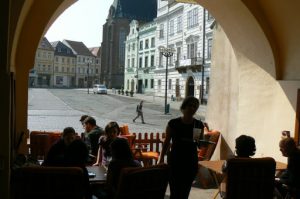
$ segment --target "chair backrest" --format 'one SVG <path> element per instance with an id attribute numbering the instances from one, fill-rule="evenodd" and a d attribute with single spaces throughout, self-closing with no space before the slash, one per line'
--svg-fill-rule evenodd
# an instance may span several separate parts
<path id="1" fill-rule="evenodd" d="M 251 199 L 273 199 L 274 184 L 276 163 L 274 159 L 268 157 L 266 158 L 235 158 L 227 160 L 227 171 L 226 194 L 226 199 Z"/>
<path id="2" fill-rule="evenodd" d="M 115 197 L 115 199 L 142 199 L 140 198 L 147 199 L 164 199 L 167 186 L 169 177 L 169 169 L 167 165 L 161 164 L 162 165 L 157 165 L 149 167 L 131 168 L 126 168 L 121 171 L 120 179 Z"/>
<path id="3" fill-rule="evenodd" d="M 41 198 L 45 199 L 62 198 L 83 199 L 85 192 L 85 187 L 84 174 L 82 169 L 78 167 L 42 167 L 37 166 L 33 167 L 27 167 L 19 168 L 13 171 L 12 176 L 12 194 L 14 199 L 26 199 L 30 198 L 34 199 Z"/>
<path id="4" fill-rule="evenodd" d="M 51 142 L 49 134 L 41 133 L 32 133 L 34 134 L 30 134 L 30 153 L 32 157 L 36 159 L 38 155 L 39 156 L 46 156 L 51 146 Z"/>

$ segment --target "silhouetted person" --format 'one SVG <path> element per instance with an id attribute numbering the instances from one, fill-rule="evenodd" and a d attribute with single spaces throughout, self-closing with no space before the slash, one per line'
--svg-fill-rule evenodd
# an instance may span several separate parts
<path id="1" fill-rule="evenodd" d="M 278 177 L 280 178 L 276 178 L 276 186 L 279 191 L 284 198 L 288 190 L 282 185 L 287 185 L 291 192 L 294 196 L 296 199 L 300 199 L 300 149 L 296 147 L 296 144 L 293 138 L 285 138 L 280 141 L 279 146 L 283 156 L 288 158 L 288 162 L 287 169 Z"/>
<path id="2" fill-rule="evenodd" d="M 193 180 L 194 180 L 198 171 L 197 140 L 194 140 L 194 134 L 197 133 L 199 138 L 203 137 L 203 132 L 204 126 L 202 122 L 194 118 L 194 115 L 199 107 L 199 100 L 196 98 L 192 96 L 185 98 L 180 108 L 183 115 L 175 119 L 169 120 L 166 130 L 166 136 L 160 156 L 158 163 L 163 163 L 163 159 L 169 146 L 171 141 L 172 141 L 170 156 L 168 160 L 168 165 L 169 163 L 171 171 L 170 184 L 170 199 L 188 199 Z"/>
<path id="3" fill-rule="evenodd" d="M 136 111 L 137 115 L 133 120 L 134 123 L 135 121 L 138 117 L 141 117 L 142 123 L 145 124 L 143 114 L 143 109 L 142 111 L 143 105 L 143 99 L 138 106 L 137 104 L 137 106 Z"/>
<path id="4" fill-rule="evenodd" d="M 66 163 L 65 158 L 65 154 L 68 147 L 71 143 L 75 140 L 76 136 L 74 128 L 70 127 L 66 127 L 63 131 L 61 139 L 51 146 L 44 162 L 43 165 L 50 166 L 64 166 Z"/>

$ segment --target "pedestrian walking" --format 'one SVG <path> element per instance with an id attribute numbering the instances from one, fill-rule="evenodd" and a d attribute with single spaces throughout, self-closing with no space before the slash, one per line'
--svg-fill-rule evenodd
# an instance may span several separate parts
<path id="1" fill-rule="evenodd" d="M 143 99 L 138 106 L 137 104 L 136 113 L 137 111 L 137 115 L 133 120 L 134 123 L 135 121 L 138 117 L 141 117 L 142 123 L 145 124 L 143 114 L 142 107 L 143 109 Z"/>

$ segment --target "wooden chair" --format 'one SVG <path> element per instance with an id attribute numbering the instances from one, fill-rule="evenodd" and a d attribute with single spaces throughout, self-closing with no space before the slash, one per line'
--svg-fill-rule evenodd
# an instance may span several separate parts
<path id="1" fill-rule="evenodd" d="M 15 170 L 12 174 L 12 194 L 14 199 L 42 199 L 54 199 L 52 198 L 63 199 L 69 198 L 76 199 L 83 199 L 86 191 L 83 170 L 78 167 L 42 167 L 36 166 L 34 167 L 23 167 Z"/>
<path id="2" fill-rule="evenodd" d="M 268 158 L 235 158 L 227 160 L 227 169 L 226 176 L 227 174 L 226 186 L 226 190 L 223 198 L 230 199 L 266 199 L 273 199 L 274 186 L 276 163 L 274 159 L 266 157 Z"/>
<path id="3" fill-rule="evenodd" d="M 213 130 L 212 130 L 208 132 L 206 136 L 207 142 L 203 144 L 199 147 L 198 154 L 198 160 L 201 161 L 206 160 L 210 160 L 212 156 L 213 155 L 219 139 L 220 135 L 221 135 L 219 131 Z M 199 182 L 201 187 L 203 188 L 207 188 L 211 186 L 212 183 L 213 185 L 214 179 L 215 178 L 212 178 L 213 175 L 210 170 L 208 170 L 202 167 L 199 167 L 199 170 L 197 176 L 197 182 Z"/>
<path id="4" fill-rule="evenodd" d="M 198 159 L 199 161 L 204 160 L 210 160 L 214 152 L 220 136 L 220 132 L 215 130 L 212 130 L 208 132 L 206 136 L 207 140 L 207 142 L 205 143 L 199 148 L 198 153 Z"/>
<path id="5" fill-rule="evenodd" d="M 130 168 L 126 168 L 122 170 L 116 194 L 114 199 L 142 199 L 140 198 L 147 199 L 164 199 L 167 186 L 169 177 L 169 169 L 167 165 L 161 164 L 162 165 L 157 165 L 149 167 Z"/>
<path id="6" fill-rule="evenodd" d="M 143 138 L 141 133 L 138 133 L 135 140 L 136 150 L 135 154 L 135 158 L 143 162 L 144 166 L 150 166 L 156 164 L 158 160 L 163 143 L 162 139 L 165 137 L 165 133 L 161 134 L 159 133 L 153 134 L 155 133 L 150 133 L 150 137 L 146 131 Z"/>

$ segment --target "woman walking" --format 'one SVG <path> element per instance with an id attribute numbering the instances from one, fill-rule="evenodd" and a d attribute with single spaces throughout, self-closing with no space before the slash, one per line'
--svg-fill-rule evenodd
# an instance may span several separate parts
<path id="1" fill-rule="evenodd" d="M 180 108 L 183 115 L 180 117 L 173 119 L 169 121 L 166 130 L 166 137 L 159 160 L 159 163 L 163 163 L 163 159 L 172 140 L 171 151 L 170 156 L 168 160 L 171 170 L 170 185 L 170 193 L 171 191 L 170 199 L 188 199 L 193 180 L 194 180 L 198 170 L 197 142 L 203 136 L 203 132 L 204 126 L 202 122 L 194 118 L 194 115 L 199 107 L 199 101 L 196 97 L 188 96 L 183 102 Z"/>

